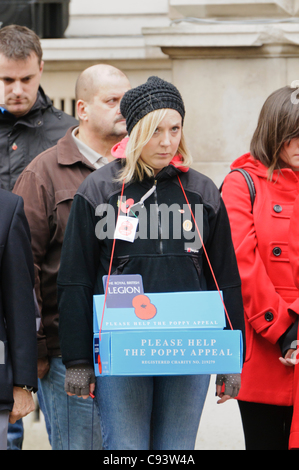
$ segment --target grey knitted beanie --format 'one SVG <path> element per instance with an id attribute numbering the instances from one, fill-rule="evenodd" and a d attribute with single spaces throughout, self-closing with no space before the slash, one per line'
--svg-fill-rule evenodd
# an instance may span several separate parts
<path id="1" fill-rule="evenodd" d="M 161 109 L 173 109 L 178 111 L 184 122 L 185 112 L 185 108 L 183 100 L 180 93 L 174 85 L 155 76 L 151 76 L 146 83 L 128 91 L 121 100 L 120 110 L 127 123 L 127 131 L 130 136 L 132 130 L 139 121 L 145 116 L 153 111 Z"/>

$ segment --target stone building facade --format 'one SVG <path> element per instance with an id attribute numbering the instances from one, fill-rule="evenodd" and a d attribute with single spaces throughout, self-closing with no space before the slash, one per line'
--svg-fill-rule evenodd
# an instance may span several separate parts
<path id="1" fill-rule="evenodd" d="M 123 70 L 129 77 L 133 86 L 141 84 L 151 75 L 157 75 L 174 83 L 182 93 L 187 109 L 185 128 L 188 142 L 194 158 L 194 168 L 208 175 L 219 185 L 228 171 L 232 161 L 249 150 L 250 141 L 256 125 L 261 106 L 270 93 L 299 79 L 299 0 L 110 0 L 105 2 L 97 0 L 70 0 L 70 22 L 64 39 L 42 40 L 46 64 L 42 84 L 57 106 L 72 114 L 74 110 L 74 88 L 78 74 L 88 66 L 98 63 L 109 63 Z"/>

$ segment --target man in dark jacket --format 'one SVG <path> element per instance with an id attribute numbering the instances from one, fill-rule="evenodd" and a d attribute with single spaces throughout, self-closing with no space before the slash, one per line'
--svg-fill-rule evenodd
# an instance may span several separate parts
<path id="1" fill-rule="evenodd" d="M 0 180 L 1 188 L 11 191 L 19 175 L 37 155 L 55 145 L 59 139 L 63 137 L 68 129 L 77 123 L 74 118 L 54 108 L 51 101 L 45 94 L 40 85 L 40 81 L 43 70 L 42 51 L 39 38 L 34 32 L 25 27 L 13 25 L 0 29 L 0 81 L 4 86 L 4 94 L 5 102 L 0 113 Z"/>
<path id="2" fill-rule="evenodd" d="M 34 277 L 33 261 L 30 240 L 30 230 L 24 212 L 22 198 L 0 189 L 0 205 L 1 209 L 0 222 L 0 289 L 1 293 L 0 310 L 0 450 L 7 450 L 7 432 L 8 420 L 12 423 L 28 414 L 35 409 L 31 392 L 37 390 L 37 348 L 35 311 L 33 295 Z"/>

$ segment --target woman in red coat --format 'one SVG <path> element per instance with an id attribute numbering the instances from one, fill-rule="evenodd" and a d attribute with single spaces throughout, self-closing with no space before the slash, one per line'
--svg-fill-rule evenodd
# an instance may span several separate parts
<path id="1" fill-rule="evenodd" d="M 287 366 L 284 360 L 279 360 L 282 355 L 281 348 L 285 335 L 296 321 L 299 310 L 298 290 L 295 285 L 288 254 L 288 234 L 294 203 L 299 194 L 299 149 L 299 105 L 293 104 L 292 96 L 295 90 L 289 87 L 284 87 L 271 95 L 266 101 L 262 109 L 257 127 L 251 143 L 251 153 L 245 154 L 233 163 L 232 170 L 243 169 L 249 174 L 254 184 L 255 194 L 254 203 L 251 201 L 248 184 L 243 174 L 235 170 L 227 176 L 223 188 L 223 198 L 227 208 L 241 277 L 245 316 L 247 353 L 242 375 L 242 385 L 238 398 L 243 424 L 247 450 L 287 450 L 293 411 L 293 395 L 294 369 Z M 288 350 L 283 352 L 286 359 L 292 353 Z"/>

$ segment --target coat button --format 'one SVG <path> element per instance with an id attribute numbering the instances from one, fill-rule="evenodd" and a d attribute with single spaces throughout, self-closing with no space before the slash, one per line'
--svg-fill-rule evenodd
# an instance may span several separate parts
<path id="1" fill-rule="evenodd" d="M 283 210 L 281 205 L 275 205 L 273 208 L 276 213 L 281 213 L 282 211 Z"/>
<path id="2" fill-rule="evenodd" d="M 275 257 L 277 257 L 281 256 L 282 252 L 281 248 L 277 247 L 276 246 L 273 250 L 273 253 Z"/>
<path id="3" fill-rule="evenodd" d="M 272 322 L 274 319 L 274 314 L 273 316 L 272 312 L 267 312 L 265 315 L 265 320 L 268 322 Z"/>

